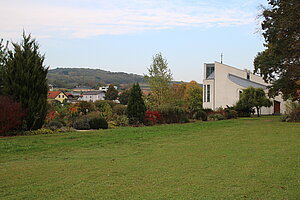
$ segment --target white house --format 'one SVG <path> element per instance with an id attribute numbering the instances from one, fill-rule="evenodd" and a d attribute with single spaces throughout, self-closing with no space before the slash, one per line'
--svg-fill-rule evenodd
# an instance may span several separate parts
<path id="1" fill-rule="evenodd" d="M 107 92 L 107 91 L 109 87 L 109 85 L 105 86 L 103 86 L 99 87 L 99 90 L 102 91 Z M 116 86 L 113 87 L 117 90 L 119 88 Z"/>
<path id="2" fill-rule="evenodd" d="M 104 100 L 105 94 L 105 92 L 103 91 L 85 91 L 87 92 L 83 92 L 81 97 L 77 100 L 86 101 L 90 101 L 94 102 L 98 100 Z"/>
<path id="3" fill-rule="evenodd" d="M 247 88 L 251 86 L 255 88 L 263 88 L 267 94 L 268 93 L 267 86 L 268 84 L 259 76 L 255 75 L 248 70 L 243 70 L 232 67 L 218 62 L 213 62 L 215 63 L 204 64 L 204 69 L 203 92 L 203 108 L 210 108 L 214 110 L 221 107 L 226 109 L 226 106 L 233 106 L 238 101 L 243 89 Z M 285 112 L 285 104 L 283 100 L 280 96 L 276 96 L 273 100 L 272 98 L 273 104 L 270 108 L 263 107 L 261 110 L 261 114 L 277 114 Z"/>

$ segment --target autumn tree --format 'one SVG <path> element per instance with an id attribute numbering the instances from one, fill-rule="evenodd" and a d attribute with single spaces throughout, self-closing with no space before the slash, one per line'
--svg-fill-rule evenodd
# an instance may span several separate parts
<path id="1" fill-rule="evenodd" d="M 23 39 L 21 43 L 13 43 L 13 50 L 9 52 L 8 58 L 6 63 L 4 67 L 4 94 L 11 96 L 18 102 L 21 104 L 23 109 L 26 113 L 23 126 L 27 130 L 33 130 L 41 128 L 44 123 L 45 118 L 47 113 L 47 100 L 48 86 L 46 78 L 48 70 L 48 68 L 43 65 L 44 60 L 44 56 L 39 53 L 39 46 L 35 40 L 36 39 L 31 39 L 30 35 L 26 36 L 23 32 Z"/>
<path id="2" fill-rule="evenodd" d="M 153 61 L 149 68 L 148 67 L 148 72 L 149 74 L 144 76 L 146 81 L 149 83 L 151 91 L 152 98 L 154 102 L 153 102 L 156 107 L 158 107 L 161 105 L 167 104 L 170 102 L 171 90 L 172 73 L 168 67 L 168 64 L 166 58 L 163 58 L 161 53 L 159 53 L 154 56 L 153 57 Z"/>
<path id="3" fill-rule="evenodd" d="M 187 103 L 188 109 L 191 113 L 198 111 L 201 109 L 202 109 L 203 103 L 202 97 L 203 95 L 203 91 L 201 86 L 195 81 L 191 81 L 191 82 L 187 84 L 186 88 L 185 97 Z"/>
<path id="4" fill-rule="evenodd" d="M 296 91 L 300 89 L 299 79 L 300 81 L 300 25 L 299 21 L 300 17 L 300 0 L 268 0 L 269 6 L 263 9 L 262 17 L 263 21 L 261 25 L 262 30 L 262 34 L 265 39 L 265 51 L 259 52 L 254 61 L 255 73 L 262 75 L 265 81 L 272 83 L 269 94 L 275 95 L 282 91 L 284 99 L 291 98 L 295 100 L 300 98 Z"/>

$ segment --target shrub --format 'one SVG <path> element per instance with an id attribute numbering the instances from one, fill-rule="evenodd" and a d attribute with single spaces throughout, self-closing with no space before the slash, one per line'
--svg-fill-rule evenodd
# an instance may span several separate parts
<path id="1" fill-rule="evenodd" d="M 236 119 L 238 116 L 238 115 L 237 111 L 230 109 L 226 108 L 225 110 L 224 108 L 225 114 L 225 118 L 228 119 L 232 119 L 232 118 Z"/>
<path id="2" fill-rule="evenodd" d="M 88 122 L 87 118 L 83 118 L 76 120 L 73 124 L 73 128 L 77 129 L 78 130 L 89 130 L 90 128 L 89 122 Z"/>
<path id="3" fill-rule="evenodd" d="M 117 105 L 118 105 L 118 104 L 111 100 L 97 100 L 96 102 L 95 100 L 95 105 L 96 109 L 102 108 L 100 107 L 104 104 L 109 104 L 111 108 L 112 108 Z"/>
<path id="4" fill-rule="evenodd" d="M 165 106 L 160 106 L 158 110 L 160 112 L 161 116 L 161 123 L 179 123 L 186 122 L 187 117 L 187 113 L 185 109 L 181 107 L 169 105 L 163 105 Z"/>
<path id="5" fill-rule="evenodd" d="M 93 102 L 81 101 L 75 104 L 77 105 L 75 105 L 78 109 L 78 111 L 86 115 L 89 112 L 95 111 L 95 106 Z"/>
<path id="6" fill-rule="evenodd" d="M 113 120 L 115 126 L 128 126 L 129 124 L 129 120 L 127 116 L 125 115 L 117 115 L 114 120 L 114 122 Z"/>
<path id="7" fill-rule="evenodd" d="M 198 120 L 202 119 L 200 120 L 204 121 L 207 121 L 207 113 L 203 110 L 199 110 L 197 111 L 196 111 L 193 117 L 194 118 Z"/>
<path id="8" fill-rule="evenodd" d="M 40 129 L 29 131 L 25 131 L 20 134 L 24 135 L 36 135 L 47 134 L 51 134 L 55 133 L 53 131 L 49 129 L 42 128 Z"/>
<path id="9" fill-rule="evenodd" d="M 50 130 L 54 130 L 59 129 L 64 126 L 63 125 L 60 121 L 50 121 L 48 125 L 48 127 Z"/>
<path id="10" fill-rule="evenodd" d="M 208 118 L 211 120 L 215 120 L 213 121 L 220 120 L 224 120 L 225 118 L 222 114 L 216 113 L 208 115 Z"/>
<path id="11" fill-rule="evenodd" d="M 11 97 L 5 96 L 0 96 L 0 135 L 4 135 L 4 133 L 10 130 L 20 128 L 20 127 L 22 124 L 22 120 L 25 115 L 24 111 L 22 109 L 21 104 L 14 101 Z"/>
<path id="12" fill-rule="evenodd" d="M 126 115 L 127 107 L 127 106 L 120 104 L 115 105 L 113 108 L 113 112 L 112 110 L 113 114 L 120 115 Z"/>
<path id="13" fill-rule="evenodd" d="M 67 127 L 65 126 L 63 127 L 59 128 L 61 129 L 56 129 L 55 132 L 60 133 L 73 132 L 77 131 L 71 127 Z"/>
<path id="14" fill-rule="evenodd" d="M 95 102 L 98 111 L 100 112 L 100 116 L 106 119 L 106 120 L 110 120 L 112 116 L 113 112 L 112 113 L 112 108 L 109 103 L 106 102 L 108 101 L 96 101 L 96 104 Z"/>
<path id="15" fill-rule="evenodd" d="M 286 107 L 287 111 L 288 120 L 292 122 L 300 122 L 300 103 L 298 102 L 294 102 L 290 101 L 286 103 Z"/>
<path id="16" fill-rule="evenodd" d="M 145 114 L 145 120 L 146 124 L 150 125 L 154 125 L 155 124 L 160 120 L 161 116 L 160 112 L 158 111 L 151 111 L 147 110 Z"/>
<path id="17" fill-rule="evenodd" d="M 206 114 L 213 112 L 213 110 L 209 108 L 203 108 L 205 109 L 201 109 L 205 112 L 206 112 Z"/>
<path id="18" fill-rule="evenodd" d="M 97 119 L 96 117 L 94 118 L 89 119 L 89 125 L 91 129 L 106 129 L 108 128 L 108 124 L 106 120 L 103 118 L 98 117 Z"/>

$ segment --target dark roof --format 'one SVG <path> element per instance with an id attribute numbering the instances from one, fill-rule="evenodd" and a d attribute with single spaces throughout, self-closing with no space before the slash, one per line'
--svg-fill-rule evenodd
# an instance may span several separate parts
<path id="1" fill-rule="evenodd" d="M 83 92 L 82 95 L 97 95 L 102 93 L 106 93 L 103 91 L 85 91 L 87 92 Z"/>

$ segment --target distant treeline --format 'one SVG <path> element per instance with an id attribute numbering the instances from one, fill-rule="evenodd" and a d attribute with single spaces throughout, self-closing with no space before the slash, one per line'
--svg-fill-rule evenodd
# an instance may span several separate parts
<path id="1" fill-rule="evenodd" d="M 50 69 L 47 76 L 48 83 L 52 84 L 60 88 L 73 88 L 79 85 L 83 86 L 88 86 L 96 88 L 102 85 L 111 84 L 119 85 L 124 84 L 143 83 L 145 82 L 143 76 L 135 74 L 130 74 L 123 72 L 112 72 L 99 69 L 77 68 L 59 68 L 55 69 Z"/>

